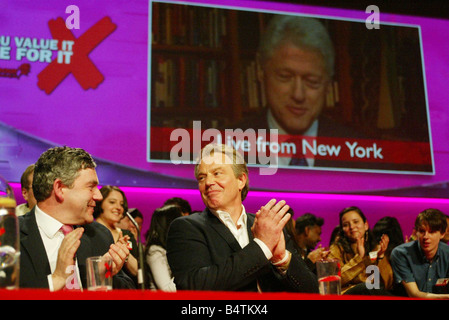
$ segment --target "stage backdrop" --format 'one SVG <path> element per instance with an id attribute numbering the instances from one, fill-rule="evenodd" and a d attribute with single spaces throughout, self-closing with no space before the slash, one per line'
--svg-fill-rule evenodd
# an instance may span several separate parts
<path id="1" fill-rule="evenodd" d="M 380 29 L 366 27 L 366 21 L 371 15 L 363 10 L 345 10 L 255 1 L 187 1 L 183 2 L 113 1 L 34 1 L 13 0 L 0 2 L 0 174 L 10 181 L 18 182 L 23 171 L 49 146 L 64 145 L 84 148 L 97 159 L 100 183 L 133 187 L 196 188 L 192 164 L 174 164 L 163 155 L 181 140 L 169 141 L 171 130 L 182 129 L 193 137 L 196 130 L 238 128 L 231 124 L 245 118 L 245 114 L 263 110 L 264 99 L 255 80 L 254 56 L 258 41 L 270 19 L 277 15 L 305 15 L 320 19 L 330 33 L 336 51 L 336 66 L 331 93 L 327 98 L 326 117 L 361 132 L 360 138 L 337 139 L 331 135 L 317 145 L 313 139 L 293 142 L 297 153 L 304 149 L 308 158 L 331 157 L 331 162 L 322 167 L 279 167 L 274 175 L 264 176 L 256 163 L 250 169 L 251 189 L 322 193 L 348 193 L 411 196 L 446 197 L 449 178 L 449 120 L 447 76 L 449 72 L 448 54 L 449 20 L 386 14 L 380 9 Z M 248 142 L 223 135 L 221 141 L 237 144 L 242 151 L 249 150 Z M 178 77 L 191 74 L 188 68 L 200 69 L 199 80 Z M 170 74 L 172 87 L 162 85 Z M 344 166 L 337 165 L 342 160 L 349 160 Z M 204 26 L 214 26 L 208 34 Z M 361 170 L 356 163 L 367 163 Z"/>

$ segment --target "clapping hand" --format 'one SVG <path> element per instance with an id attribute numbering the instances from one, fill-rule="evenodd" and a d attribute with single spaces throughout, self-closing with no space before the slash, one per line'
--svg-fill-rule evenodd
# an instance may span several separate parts
<path id="1" fill-rule="evenodd" d="M 256 218 L 251 230 L 252 230 L 254 237 L 264 242 L 273 254 L 272 262 L 282 260 L 285 254 L 285 239 L 283 233 L 283 229 L 291 216 L 288 212 L 289 207 L 284 200 L 278 202 L 274 199 L 272 199 L 256 213 Z"/>

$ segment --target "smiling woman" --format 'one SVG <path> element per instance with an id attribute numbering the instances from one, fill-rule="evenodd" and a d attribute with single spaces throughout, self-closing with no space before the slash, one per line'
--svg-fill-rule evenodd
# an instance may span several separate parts
<path id="1" fill-rule="evenodd" d="M 369 228 L 368 221 L 360 208 L 354 206 L 343 209 L 339 214 L 340 222 L 340 232 L 338 240 L 330 248 L 329 258 L 338 259 L 341 264 L 341 279 L 342 293 L 353 294 L 386 295 L 391 288 L 393 282 L 391 265 L 385 255 L 389 240 L 388 237 L 382 237 L 381 241 L 377 244 Z M 369 274 L 367 274 L 368 267 L 373 268 L 370 266 L 375 266 L 380 273 L 380 279 L 376 279 L 380 286 L 373 287 L 367 282 Z"/>
<path id="2" fill-rule="evenodd" d="M 127 202 L 126 197 L 123 191 L 117 187 L 108 185 L 102 187 L 100 191 L 103 197 L 102 201 L 98 202 L 95 208 L 94 216 L 97 221 L 98 222 L 104 225 L 113 233 L 114 239 L 117 239 L 119 230 L 114 225 L 119 222 L 124 213 L 127 209 Z"/>
<path id="3" fill-rule="evenodd" d="M 137 276 L 138 264 L 137 260 L 138 254 L 138 249 L 136 240 L 131 231 L 119 228 L 117 224 L 124 218 L 124 213 L 128 211 L 128 203 L 125 193 L 117 186 L 106 185 L 101 188 L 99 192 L 103 195 L 103 200 L 97 202 L 94 212 L 94 217 L 97 222 L 105 226 L 111 233 L 115 242 L 126 243 L 131 254 L 130 254 L 125 262 L 124 269 L 128 276 L 132 278 L 137 286 Z"/>

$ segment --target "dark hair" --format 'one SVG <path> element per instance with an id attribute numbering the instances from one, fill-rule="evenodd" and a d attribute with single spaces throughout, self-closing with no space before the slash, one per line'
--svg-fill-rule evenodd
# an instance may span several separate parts
<path id="1" fill-rule="evenodd" d="M 415 230 L 417 231 L 421 226 L 426 225 L 430 228 L 430 231 L 434 232 L 439 230 L 442 234 L 446 232 L 447 222 L 446 215 L 438 209 L 429 208 L 423 211 L 419 214 L 415 221 Z"/>
<path id="2" fill-rule="evenodd" d="M 361 210 L 361 209 L 355 206 L 344 208 L 339 214 L 340 232 L 336 244 L 340 245 L 345 252 L 348 253 L 355 254 L 351 247 L 351 242 L 346 236 L 343 230 L 342 221 L 343 216 L 347 213 L 352 211 L 356 212 L 362 219 L 364 223 L 367 221 L 366 217 Z M 373 235 L 369 228 L 365 233 L 365 255 L 368 255 L 371 251 L 375 249 L 376 245 Z"/>
<path id="3" fill-rule="evenodd" d="M 144 257 L 148 257 L 149 250 L 152 245 L 157 245 L 162 247 L 166 249 L 168 231 L 171 223 L 177 218 L 182 217 L 182 209 L 177 205 L 171 204 L 173 205 L 165 205 L 162 207 L 155 210 L 151 218 L 150 227 L 146 234 L 146 246 L 145 250 Z M 146 271 L 144 275 L 145 279 L 144 280 L 146 288 L 151 289 L 155 288 L 156 286 L 152 272 L 150 266 L 145 258 Z"/>
<path id="4" fill-rule="evenodd" d="M 386 234 L 389 238 L 388 248 L 385 253 L 387 257 L 390 257 L 391 251 L 397 246 L 404 243 L 404 238 L 402 230 L 398 220 L 394 217 L 387 216 L 382 218 L 377 221 L 372 230 L 376 243 L 379 243 L 383 234 Z"/>
<path id="5" fill-rule="evenodd" d="M 79 175 L 82 169 L 96 168 L 96 164 L 90 154 L 80 148 L 72 148 L 66 146 L 51 148 L 41 154 L 41 155 L 35 164 L 34 171 L 33 183 L 32 183 L 35 199 L 39 202 L 43 201 L 50 197 L 53 188 L 53 184 L 56 179 L 60 179 L 64 185 L 70 188 L 73 187 L 74 182 Z"/>
<path id="6" fill-rule="evenodd" d="M 100 190 L 101 195 L 102 194 L 103 198 L 101 201 L 97 201 L 95 206 L 93 215 L 96 220 L 103 212 L 102 205 L 102 204 L 106 199 L 112 191 L 117 191 L 121 193 L 123 197 L 123 203 L 124 215 L 127 210 L 128 212 L 128 204 L 126 196 L 124 192 L 118 187 L 117 186 L 105 185 Z"/>
<path id="7" fill-rule="evenodd" d="M 332 245 L 340 234 L 340 226 L 338 225 L 336 226 L 335 226 L 331 234 L 329 242 L 329 248 Z"/>
<path id="8" fill-rule="evenodd" d="M 129 209 L 128 211 L 133 218 L 140 217 L 142 219 L 144 218 L 142 213 L 136 208 L 131 208 L 133 209 Z"/>
<path id="9" fill-rule="evenodd" d="M 35 165 L 33 164 L 32 164 L 28 166 L 23 173 L 20 180 L 21 185 L 21 189 L 25 189 L 27 190 L 32 189 L 32 180 L 30 185 L 29 178 L 29 177 L 32 173 L 33 175 Z"/>
<path id="10" fill-rule="evenodd" d="M 172 197 L 174 198 L 167 199 L 164 204 L 164 206 L 167 205 L 178 205 L 181 209 L 183 213 L 188 213 L 189 215 L 192 214 L 192 210 L 190 205 L 188 201 L 179 197 Z"/>
<path id="11" fill-rule="evenodd" d="M 321 227 L 324 223 L 324 219 L 316 216 L 310 213 L 305 213 L 305 214 L 296 219 L 296 224 L 295 226 L 297 234 L 301 234 L 305 232 L 305 228 L 309 226 L 319 226 Z"/>
<path id="12" fill-rule="evenodd" d="M 146 243 L 147 249 L 152 245 L 159 245 L 165 249 L 166 247 L 168 230 L 171 223 L 174 219 L 182 216 L 182 212 L 180 207 L 176 205 L 167 205 L 162 207 L 155 210 L 151 218 L 150 227 L 147 236 Z"/>
<path id="13" fill-rule="evenodd" d="M 301 252 L 302 250 L 299 245 L 297 237 L 297 232 L 295 227 L 293 223 L 294 210 L 290 207 L 287 212 L 287 213 L 291 214 L 291 217 L 286 224 L 284 228 L 290 237 L 297 252 Z"/>

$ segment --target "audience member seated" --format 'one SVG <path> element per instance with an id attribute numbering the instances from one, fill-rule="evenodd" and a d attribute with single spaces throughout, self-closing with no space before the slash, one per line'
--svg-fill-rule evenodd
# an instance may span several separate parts
<path id="1" fill-rule="evenodd" d="M 389 273 L 389 276 L 384 279 L 388 279 L 389 282 L 384 284 L 386 290 L 393 290 L 393 271 L 391 267 L 391 253 L 394 248 L 399 245 L 404 243 L 404 238 L 403 234 L 402 229 L 398 220 L 394 217 L 387 216 L 378 220 L 374 226 L 372 230 L 373 235 L 376 243 L 380 243 L 383 236 L 385 236 L 389 239 L 387 248 L 385 252 L 385 259 L 389 260 L 390 266 L 385 271 Z"/>
<path id="2" fill-rule="evenodd" d="M 391 283 L 390 275 L 388 271 L 390 267 L 388 260 L 384 259 L 386 250 L 388 246 L 388 238 L 384 235 L 379 243 L 376 243 L 370 230 L 367 219 L 361 210 L 357 207 L 349 207 L 342 210 L 339 215 L 340 227 L 340 233 L 337 239 L 332 246 L 331 244 L 329 258 L 339 259 L 341 263 L 341 276 L 342 294 L 349 294 L 380 295 L 389 295 L 389 293 L 384 287 L 384 283 Z M 380 273 L 379 288 L 368 289 L 365 282 L 370 274 L 366 272 L 369 265 L 377 265 Z"/>
<path id="3" fill-rule="evenodd" d="M 291 217 L 288 221 L 285 227 L 285 230 L 293 241 L 293 243 L 294 247 L 299 254 L 301 250 L 297 241 L 297 237 L 295 225 L 295 220 L 293 219 L 294 213 L 293 209 L 290 207 L 287 212 L 288 213 L 292 216 Z"/>
<path id="4" fill-rule="evenodd" d="M 310 213 L 306 213 L 298 218 L 296 220 L 295 226 L 297 243 L 301 249 L 300 253 L 303 258 L 311 269 L 315 271 L 315 264 L 317 260 L 321 259 L 326 258 L 329 252 L 324 249 L 321 245 L 316 249 L 317 243 L 321 241 L 321 236 L 322 230 L 321 228 L 324 223 L 324 219 L 316 216 Z"/>
<path id="5" fill-rule="evenodd" d="M 445 215 L 446 217 L 447 226 L 445 234 L 441 241 L 445 242 L 443 243 L 449 244 L 449 215 Z"/>
<path id="6" fill-rule="evenodd" d="M 174 197 L 165 201 L 164 205 L 169 205 L 174 204 L 172 205 L 177 205 L 181 208 L 183 215 L 188 215 L 192 214 L 192 211 L 190 203 L 186 200 L 182 198 L 178 197 Z"/>
<path id="7" fill-rule="evenodd" d="M 415 227 L 417 240 L 411 241 L 398 246 L 394 248 L 391 254 L 391 261 L 394 274 L 394 280 L 396 285 L 402 285 L 406 294 L 411 297 L 438 299 L 449 299 L 448 288 L 447 281 L 449 277 L 449 246 L 441 241 L 445 234 L 447 226 L 446 217 L 439 209 L 427 209 L 420 213 L 415 221 Z"/>
<path id="8" fill-rule="evenodd" d="M 178 290 L 263 291 L 279 291 L 318 292 L 318 284 L 316 276 L 310 271 L 303 260 L 293 247 L 291 238 L 283 231 L 290 216 L 287 212 L 289 206 L 283 201 L 271 200 L 254 215 L 246 212 L 243 202 L 248 192 L 248 170 L 243 158 L 233 147 L 226 145 L 209 144 L 201 150 L 200 158 L 195 166 L 195 173 L 201 196 L 206 208 L 203 212 L 175 219 L 170 226 L 167 243 L 167 256 Z"/>
<path id="9" fill-rule="evenodd" d="M 124 270 L 134 281 L 137 287 L 138 255 L 138 249 L 136 241 L 131 231 L 119 228 L 117 225 L 123 217 L 128 208 L 128 205 L 125 193 L 119 188 L 115 186 L 106 185 L 101 188 L 100 191 L 103 200 L 97 201 L 94 212 L 94 217 L 97 222 L 105 226 L 111 233 L 115 243 L 122 242 L 126 244 L 131 253 L 125 263 Z"/>
<path id="10" fill-rule="evenodd" d="M 34 164 L 30 164 L 23 173 L 20 180 L 21 184 L 21 190 L 23 198 L 26 202 L 17 206 L 15 212 L 17 217 L 25 214 L 31 210 L 36 204 L 36 200 L 34 196 L 32 186 L 34 171 Z"/>
<path id="11" fill-rule="evenodd" d="M 130 214 L 134 219 L 138 225 L 139 227 L 139 231 L 141 235 L 142 233 L 142 228 L 144 220 L 143 214 L 136 208 L 132 208 L 127 211 L 130 213 Z"/>
<path id="12" fill-rule="evenodd" d="M 329 247 L 336 242 L 339 238 L 340 230 L 340 226 L 338 225 L 336 226 L 335 226 L 331 234 L 329 241 Z"/>
<path id="13" fill-rule="evenodd" d="M 95 168 L 96 164 L 90 155 L 82 149 L 65 147 L 55 147 L 44 152 L 35 164 L 33 183 L 33 191 L 37 203 L 31 211 L 24 215 L 19 217 L 20 235 L 20 288 L 48 288 L 52 291 L 60 290 L 64 288 L 69 290 L 86 288 L 86 259 L 92 256 L 105 255 L 113 258 L 113 288 L 136 288 L 129 277 L 125 275 L 121 269 L 130 252 L 124 243 L 114 244 L 111 234 L 105 227 L 94 221 L 93 214 L 96 201 L 102 200 L 102 195 L 97 187 L 98 180 Z"/>
<path id="14" fill-rule="evenodd" d="M 128 216 L 128 215 L 124 214 L 121 219 L 116 225 L 116 227 L 123 230 L 127 230 L 131 232 L 135 240 L 138 240 L 139 232 L 140 234 L 142 226 L 143 220 L 143 216 L 140 212 L 140 211 L 134 208 L 133 209 L 129 209 L 128 212 L 138 225 L 139 229 L 137 229 L 133 222 L 132 222 Z"/>
<path id="15" fill-rule="evenodd" d="M 146 287 L 152 289 L 156 289 L 164 291 L 176 291 L 176 286 L 174 282 L 171 270 L 167 260 L 166 251 L 168 230 L 171 223 L 174 219 L 181 217 L 183 213 L 180 207 L 176 205 L 164 205 L 163 207 L 155 210 L 152 216 L 149 230 L 147 234 L 145 257 L 147 266 L 146 270 L 147 274 Z"/>

